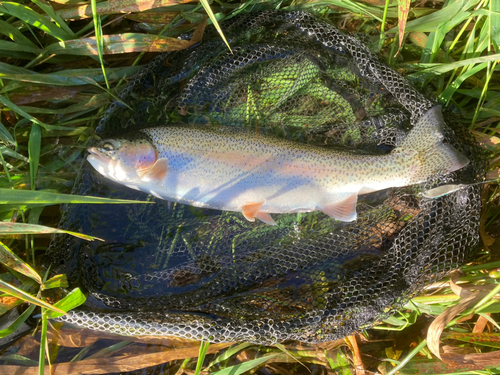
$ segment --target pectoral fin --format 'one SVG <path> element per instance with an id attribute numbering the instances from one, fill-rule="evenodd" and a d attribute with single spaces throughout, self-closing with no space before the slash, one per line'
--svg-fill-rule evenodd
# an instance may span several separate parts
<path id="1" fill-rule="evenodd" d="M 327 204 L 319 209 L 324 213 L 329 216 L 337 220 L 349 222 L 356 220 L 357 216 L 356 211 L 357 198 L 358 194 L 355 193 L 342 200 Z"/>
<path id="2" fill-rule="evenodd" d="M 164 158 L 159 158 L 148 171 L 142 179 L 144 180 L 151 181 L 155 181 L 159 182 L 163 180 L 166 175 L 168 171 L 168 160 Z"/>
<path id="3" fill-rule="evenodd" d="M 242 208 L 242 212 L 245 218 L 249 221 L 254 222 L 256 217 L 258 217 L 259 212 L 263 205 L 264 205 L 265 201 L 257 203 L 249 203 L 243 206 Z"/>

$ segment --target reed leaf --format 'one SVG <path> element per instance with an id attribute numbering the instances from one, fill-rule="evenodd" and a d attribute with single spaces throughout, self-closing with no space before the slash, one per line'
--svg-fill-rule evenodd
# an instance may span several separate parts
<path id="1" fill-rule="evenodd" d="M 25 234 L 30 234 L 35 235 L 46 234 L 63 233 L 67 234 L 86 240 L 90 241 L 97 240 L 103 241 L 99 238 L 70 231 L 63 230 L 35 224 L 16 223 L 8 222 L 0 222 L 0 236 L 10 235 Z"/>
<path id="2" fill-rule="evenodd" d="M 26 276 L 31 278 L 41 285 L 42 280 L 39 274 L 28 264 L 21 259 L 4 244 L 0 241 L 0 262 L 6 266 Z"/>
<path id="3" fill-rule="evenodd" d="M 36 27 L 50 35 L 62 41 L 72 39 L 73 36 L 60 27 L 46 19 L 45 17 L 28 7 L 18 3 L 1 1 L 0 4 L 0 12 L 6 13 L 21 20 L 30 25 Z"/>
<path id="4" fill-rule="evenodd" d="M 58 308 L 53 306 L 46 302 L 23 291 L 23 290 L 19 289 L 12 285 L 11 285 L 0 279 L 0 291 L 25 301 L 36 305 L 62 314 L 66 314 L 66 312 Z"/>

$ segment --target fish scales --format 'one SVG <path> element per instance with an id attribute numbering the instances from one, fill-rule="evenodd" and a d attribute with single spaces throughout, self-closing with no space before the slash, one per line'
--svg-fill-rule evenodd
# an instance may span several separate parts
<path id="1" fill-rule="evenodd" d="M 185 189 L 200 188 L 204 198 L 208 198 L 216 191 L 222 190 L 229 194 L 231 189 L 247 190 L 254 189 L 252 195 L 257 199 L 261 193 L 260 189 L 274 190 L 295 184 L 295 190 L 304 185 L 311 189 L 306 197 L 296 196 L 291 188 L 288 193 L 267 201 L 262 210 L 266 212 L 275 212 L 279 209 L 288 212 L 296 212 L 293 207 L 285 208 L 281 203 L 281 208 L 273 207 L 273 203 L 291 198 L 322 201 L 325 194 L 336 194 L 344 187 L 351 191 L 361 186 L 368 187 L 385 185 L 387 180 L 404 185 L 412 183 L 406 172 L 413 164 L 418 163 L 415 153 L 407 152 L 378 156 L 365 156 L 291 142 L 284 140 L 244 133 L 220 132 L 208 129 L 176 127 L 149 128 L 143 131 L 156 146 L 158 157 L 167 159 L 170 177 L 165 182 L 166 186 L 178 177 L 193 181 L 192 186 L 186 183 Z M 228 202 L 209 200 L 214 208 L 222 208 Z M 182 199 L 186 194 L 177 190 L 170 193 L 177 199 Z M 188 173 L 197 173 L 192 178 Z M 223 190 L 221 186 L 230 186 Z"/>
<path id="2" fill-rule="evenodd" d="M 420 182 L 438 173 L 447 173 L 463 167 L 469 160 L 452 147 L 443 143 L 441 110 L 434 106 L 416 125 L 401 146 L 386 155 L 362 155 L 294 142 L 253 133 L 222 130 L 218 128 L 174 126 L 146 128 L 120 139 L 103 141 L 102 146 L 89 149 L 90 154 L 88 159 L 101 174 L 126 186 L 146 192 L 160 198 L 201 207 L 241 212 L 248 220 L 253 221 L 257 218 L 269 224 L 276 224 L 269 214 L 276 213 L 308 212 L 319 210 L 338 220 L 351 221 L 356 219 L 356 204 L 358 195 L 393 187 L 406 186 Z"/>

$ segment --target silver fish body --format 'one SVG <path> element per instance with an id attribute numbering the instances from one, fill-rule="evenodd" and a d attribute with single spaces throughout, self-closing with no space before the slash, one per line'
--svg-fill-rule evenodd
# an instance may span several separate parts
<path id="1" fill-rule="evenodd" d="M 171 126 L 146 128 L 121 139 L 103 141 L 100 147 L 90 148 L 88 160 L 102 175 L 126 186 L 143 191 L 163 199 L 201 207 L 242 212 L 247 219 L 253 221 L 257 218 L 269 224 L 276 224 L 269 214 L 320 211 L 338 220 L 351 221 L 356 220 L 356 204 L 358 195 L 388 188 L 411 185 L 425 180 L 432 175 L 448 173 L 463 167 L 469 160 L 451 146 L 442 143 L 442 129 L 443 121 L 439 107 L 433 107 L 415 126 L 401 146 L 386 155 L 362 155 L 323 148 L 250 133 L 195 127 Z"/>

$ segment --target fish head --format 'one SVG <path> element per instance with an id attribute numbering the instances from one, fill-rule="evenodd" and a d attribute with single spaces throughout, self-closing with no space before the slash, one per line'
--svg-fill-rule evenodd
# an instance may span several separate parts
<path id="1" fill-rule="evenodd" d="M 157 154 L 155 149 L 151 143 L 145 139 L 107 139 L 102 141 L 96 146 L 88 149 L 89 154 L 87 159 L 92 166 L 101 174 L 105 177 L 120 183 L 135 182 L 141 179 L 150 169 L 155 163 L 157 159 Z"/>

